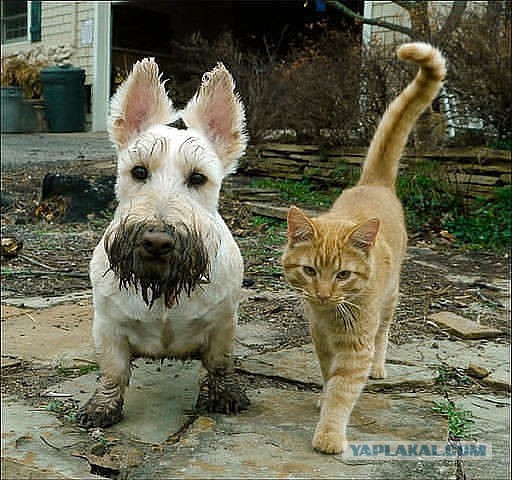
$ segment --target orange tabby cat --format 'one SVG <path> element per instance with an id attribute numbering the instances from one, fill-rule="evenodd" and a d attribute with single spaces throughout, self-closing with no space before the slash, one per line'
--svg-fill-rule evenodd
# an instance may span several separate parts
<path id="1" fill-rule="evenodd" d="M 415 78 L 389 106 L 380 123 L 372 140 L 358 185 L 344 191 L 328 212 L 316 218 L 308 218 L 299 208 L 291 207 L 288 214 L 288 241 L 282 260 L 286 280 L 303 294 L 305 301 L 305 313 L 311 325 L 313 341 L 323 376 L 324 386 L 320 401 L 321 412 L 312 443 L 316 450 L 327 453 L 337 453 L 347 449 L 346 428 L 352 410 L 369 376 L 384 379 L 388 330 L 398 298 L 400 269 L 405 254 L 407 238 L 402 207 L 395 193 L 395 185 L 399 159 L 415 121 L 439 92 L 446 71 L 444 58 L 438 50 L 426 43 L 403 44 L 397 51 L 399 59 L 417 63 L 420 68 Z"/>

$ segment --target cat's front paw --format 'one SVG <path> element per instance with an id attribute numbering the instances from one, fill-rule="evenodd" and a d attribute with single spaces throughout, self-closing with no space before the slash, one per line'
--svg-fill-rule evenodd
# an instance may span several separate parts
<path id="1" fill-rule="evenodd" d="M 328 454 L 336 454 L 348 450 L 348 443 L 343 434 L 340 432 L 335 431 L 326 429 L 317 428 L 314 435 L 312 443 L 313 448 L 317 451 Z"/>
<path id="2" fill-rule="evenodd" d="M 373 367 L 370 374 L 370 378 L 375 379 L 384 379 L 387 377 L 386 370 L 384 366 L 373 366 Z"/>

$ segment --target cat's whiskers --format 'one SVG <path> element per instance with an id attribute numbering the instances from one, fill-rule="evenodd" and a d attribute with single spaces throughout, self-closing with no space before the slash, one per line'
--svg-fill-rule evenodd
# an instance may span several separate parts
<path id="1" fill-rule="evenodd" d="M 336 320 L 342 322 L 344 326 L 347 331 L 354 331 L 355 329 L 359 314 L 360 314 L 360 308 L 359 306 L 345 300 L 344 301 L 336 305 Z"/>

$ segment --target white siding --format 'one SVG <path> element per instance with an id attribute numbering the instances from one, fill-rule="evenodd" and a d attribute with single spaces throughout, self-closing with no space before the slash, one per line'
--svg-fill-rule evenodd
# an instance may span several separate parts
<path id="1" fill-rule="evenodd" d="M 391 1 L 372 1 L 364 3 L 369 4 L 365 10 L 365 14 L 372 18 L 377 18 L 387 22 L 407 27 L 410 27 L 410 21 L 406 10 Z M 375 42 L 379 42 L 385 44 L 396 43 L 402 41 L 406 41 L 408 38 L 404 34 L 381 27 L 371 25 L 373 26 L 369 26 L 370 32 L 370 41 Z"/>
<path id="2" fill-rule="evenodd" d="M 365 16 L 371 18 L 378 18 L 385 21 L 407 27 L 410 27 L 410 19 L 407 11 L 392 1 L 384 0 L 386 1 L 365 1 Z M 410 40 L 410 38 L 399 32 L 395 32 L 379 26 L 371 25 L 364 25 L 365 33 L 365 39 L 369 39 L 372 42 L 377 42 L 385 44 L 393 44 Z M 439 1 L 429 1 L 429 13 L 434 17 L 444 18 L 448 15 L 453 5 L 453 1 Z M 467 10 L 476 10 L 485 11 L 488 1 L 468 1 Z"/>
<path id="3" fill-rule="evenodd" d="M 89 20 L 94 24 L 94 2 L 84 1 L 86 2 L 79 2 L 78 9 L 76 35 L 77 48 L 76 51 L 76 63 L 86 70 L 86 84 L 92 84 L 94 77 L 93 50 L 93 44 L 82 46 L 80 43 L 80 29 L 83 22 Z M 93 32 L 93 37 L 95 33 Z"/>
<path id="4" fill-rule="evenodd" d="M 89 19 L 94 20 L 94 2 L 84 1 L 73 2 L 69 1 L 56 2 L 52 1 L 41 1 L 41 42 L 32 42 L 28 40 L 6 44 L 1 46 L 1 55 L 5 56 L 20 52 L 26 53 L 32 49 L 42 47 L 46 50 L 61 46 L 70 47 L 73 52 L 71 63 L 75 66 L 83 68 L 86 72 L 86 84 L 91 84 L 94 78 L 93 65 L 93 45 L 80 46 L 80 21 Z"/>

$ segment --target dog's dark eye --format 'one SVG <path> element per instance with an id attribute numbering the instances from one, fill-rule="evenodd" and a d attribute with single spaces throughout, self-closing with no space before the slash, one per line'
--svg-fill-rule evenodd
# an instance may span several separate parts
<path id="1" fill-rule="evenodd" d="M 193 172 L 190 176 L 188 180 L 188 184 L 191 186 L 200 186 L 206 183 L 207 182 L 207 178 L 204 174 L 197 172 Z"/>
<path id="2" fill-rule="evenodd" d="M 142 166 L 136 166 L 132 168 L 131 173 L 132 177 L 135 179 L 140 180 L 144 180 L 148 178 L 148 171 L 146 167 Z"/>

